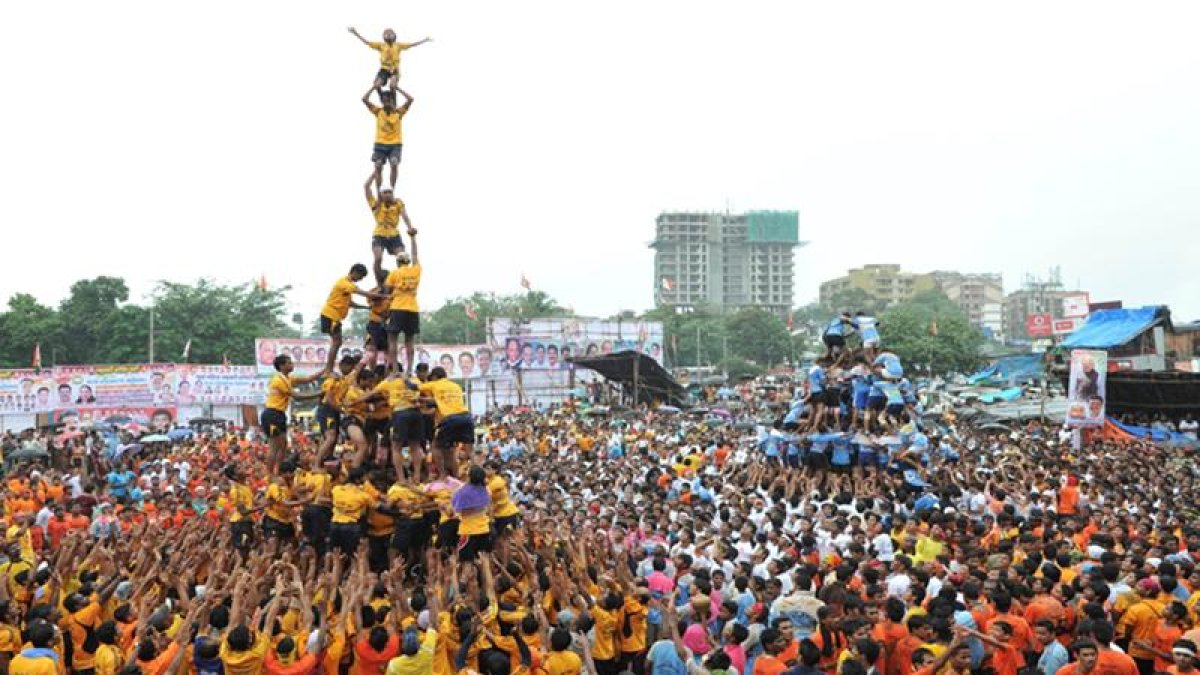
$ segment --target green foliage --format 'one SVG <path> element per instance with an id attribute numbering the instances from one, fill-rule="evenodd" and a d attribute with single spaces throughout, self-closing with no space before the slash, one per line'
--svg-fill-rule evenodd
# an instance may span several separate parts
<path id="1" fill-rule="evenodd" d="M 877 315 L 885 309 L 882 303 L 862 289 L 852 286 L 841 291 L 831 294 L 820 307 L 829 315 L 832 316 L 844 311 L 855 312 L 862 311 L 870 315 Z"/>
<path id="2" fill-rule="evenodd" d="M 969 372 L 981 363 L 980 350 L 984 341 L 982 334 L 970 324 L 961 310 L 940 291 L 934 290 L 918 294 L 910 301 L 893 306 L 880 316 L 880 328 L 885 348 L 896 353 L 912 372 L 926 373 L 931 366 L 934 373 L 940 374 L 952 371 Z M 931 329 L 936 322 L 937 335 L 931 335 Z"/>
<path id="3" fill-rule="evenodd" d="M 765 369 L 759 365 L 738 356 L 731 356 L 719 362 L 718 366 L 729 378 L 734 380 L 745 377 L 755 377 L 764 373 Z"/>
<path id="4" fill-rule="evenodd" d="M 75 363 L 136 363 L 148 360 L 151 304 L 129 304 L 129 290 L 122 278 L 102 277 L 75 282 L 57 310 L 40 305 L 32 296 L 17 293 L 9 301 L 8 311 L 0 315 L 0 367 L 29 367 L 34 344 L 40 342 L 44 365 Z M 203 279 L 193 284 L 160 282 L 154 291 L 155 361 L 180 361 L 186 341 L 193 341 L 189 361 L 199 363 L 220 363 L 227 356 L 232 363 L 252 363 L 255 336 L 293 336 L 298 333 L 286 319 L 286 288 L 261 290 L 251 283 L 227 286 Z"/>
<path id="5" fill-rule="evenodd" d="M 790 357 L 791 345 L 785 322 L 775 315 L 767 311 L 759 309 L 743 309 L 727 317 L 725 322 L 729 345 L 729 351 L 736 356 L 764 367 L 780 363 Z"/>

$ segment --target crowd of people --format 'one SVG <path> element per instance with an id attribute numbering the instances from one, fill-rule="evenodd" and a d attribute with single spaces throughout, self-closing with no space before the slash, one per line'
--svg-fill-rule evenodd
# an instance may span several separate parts
<path id="1" fill-rule="evenodd" d="M 364 189 L 375 220 L 373 271 L 358 263 L 338 280 L 321 315 L 331 354 L 322 371 L 302 376 L 289 355 L 276 355 L 258 436 L 230 429 L 85 458 L 78 466 L 33 461 L 10 470 L 2 484 L 4 539 L 0 571 L 0 674 L 29 675 L 203 675 L 614 674 L 865 675 L 1188 675 L 1197 669 L 1200 609 L 1200 477 L 1192 447 L 1086 438 L 1077 447 L 1037 420 L 995 433 L 926 412 L 898 357 L 884 348 L 879 323 L 863 314 L 838 316 L 825 329 L 826 355 L 769 399 L 749 398 L 740 416 L 720 419 L 647 404 L 624 413 L 586 415 L 570 405 L 535 411 L 500 410 L 474 417 L 445 369 L 412 363 L 420 276 L 415 230 L 395 192 L 401 146 L 400 121 L 414 99 L 398 87 L 399 54 L 408 47 L 389 30 L 377 44 L 382 66 L 364 100 L 377 122 L 374 170 Z M 365 356 L 334 361 L 355 295 L 371 313 Z M 317 433 L 297 433 L 287 417 L 294 400 L 316 399 Z M 382 252 L 397 256 L 395 270 L 382 268 Z M 371 291 L 357 284 L 374 273 Z"/>

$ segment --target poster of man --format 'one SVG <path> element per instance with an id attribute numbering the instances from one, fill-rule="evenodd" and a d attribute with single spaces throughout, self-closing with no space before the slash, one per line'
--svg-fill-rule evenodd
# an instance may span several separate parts
<path id="1" fill-rule="evenodd" d="M 1068 425 L 1076 427 L 1087 427 L 1102 426 L 1105 417 L 1107 353 L 1099 350 L 1075 350 L 1071 352 L 1068 403 L 1066 419 Z"/>

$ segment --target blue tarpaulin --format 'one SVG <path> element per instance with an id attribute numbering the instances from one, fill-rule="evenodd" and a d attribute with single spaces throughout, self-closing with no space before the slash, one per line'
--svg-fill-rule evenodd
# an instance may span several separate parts
<path id="1" fill-rule="evenodd" d="M 1013 385 L 1037 380 L 1043 375 L 1043 358 L 1041 354 L 1022 354 L 1000 357 L 986 368 L 968 377 L 968 382 L 973 385 L 989 382 L 996 382 Z"/>
<path id="2" fill-rule="evenodd" d="M 1123 431 L 1139 438 L 1148 438 L 1153 441 L 1158 442 L 1167 442 L 1187 444 L 1194 443 L 1190 438 L 1183 434 L 1149 427 L 1128 424 L 1124 424 L 1109 416 L 1109 421 Z"/>
<path id="3" fill-rule="evenodd" d="M 1162 308 L 1158 306 L 1149 306 L 1136 309 L 1099 310 L 1091 314 L 1084 325 L 1066 338 L 1060 345 L 1065 348 L 1085 348 L 1106 349 L 1122 345 L 1129 342 L 1158 321 Z"/>

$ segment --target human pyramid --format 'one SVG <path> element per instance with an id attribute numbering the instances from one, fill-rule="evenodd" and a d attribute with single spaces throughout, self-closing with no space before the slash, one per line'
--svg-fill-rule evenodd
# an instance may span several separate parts
<path id="1" fill-rule="evenodd" d="M 420 329 L 418 294 L 422 271 L 418 254 L 417 235 L 403 202 L 395 193 L 403 145 L 402 121 L 415 99 L 399 86 L 401 52 L 431 41 L 399 42 L 393 29 L 384 30 L 382 42 L 368 41 L 352 26 L 348 31 L 380 55 L 380 69 L 361 100 L 375 120 L 375 136 L 372 157 L 373 170 L 364 184 L 365 199 L 375 222 L 372 240 L 374 287 L 367 291 L 357 285 L 369 275 L 366 266 L 358 262 L 334 283 L 320 314 L 320 329 L 331 341 L 323 370 L 310 375 L 294 375 L 295 364 L 288 355 L 277 356 L 261 422 L 271 445 L 270 469 L 277 472 L 287 451 L 287 410 L 293 400 L 318 400 L 316 416 L 322 439 L 316 462 L 326 461 L 344 432 L 354 449 L 353 468 L 390 462 L 397 474 L 419 482 L 426 470 L 425 449 L 432 442 L 437 472 L 444 476 L 458 475 L 457 451 L 474 443 L 474 426 L 460 387 L 448 378 L 444 368 L 414 363 L 414 340 Z M 338 355 L 343 342 L 344 323 L 352 308 L 369 310 L 363 358 Z M 294 388 L 321 380 L 320 392 L 301 393 Z M 384 252 L 396 259 L 396 267 L 389 271 L 382 266 Z M 406 249 L 399 227 L 402 219 L 410 242 Z M 391 169 L 386 184 L 383 176 L 385 164 Z M 397 353 L 403 342 L 403 361 Z M 386 362 L 377 363 L 382 352 Z M 398 107 L 398 95 L 405 99 Z M 365 304 L 354 302 L 357 295 Z"/>

